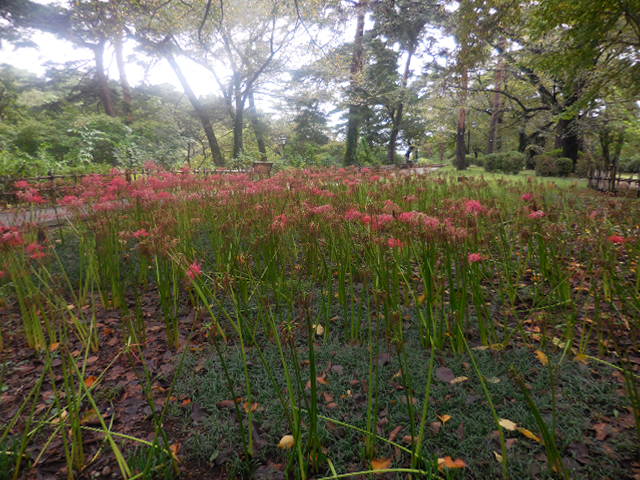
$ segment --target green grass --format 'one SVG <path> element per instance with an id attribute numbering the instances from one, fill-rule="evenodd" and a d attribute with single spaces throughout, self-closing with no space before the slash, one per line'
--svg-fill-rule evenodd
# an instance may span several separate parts
<path id="1" fill-rule="evenodd" d="M 501 469 L 492 452 L 500 452 L 497 429 L 467 356 L 437 357 L 437 366 L 447 366 L 458 376 L 467 376 L 469 380 L 453 386 L 434 378 L 429 423 L 438 421 L 437 415 L 449 415 L 453 417 L 436 434 L 432 428 L 427 431 L 423 452 L 428 456 L 462 458 L 470 465 L 464 478 L 499 478 Z M 613 384 L 606 366 L 587 366 L 574 362 L 566 362 L 560 367 L 557 418 L 559 447 L 574 478 L 623 478 L 627 471 L 627 466 L 601 454 L 601 448 L 594 442 L 589 428 L 601 415 L 614 417 L 624 411 L 625 403 Z M 184 449 L 190 460 L 205 466 L 234 463 L 241 445 L 236 422 L 229 409 L 216 406 L 218 402 L 229 400 L 219 364 L 213 355 L 205 355 L 204 371 L 196 375 L 192 373 L 199 358 L 193 356 L 188 359 L 185 372 L 190 372 L 177 380 L 177 394 L 191 398 L 204 415 L 196 424 L 190 408 L 174 407 L 173 414 L 187 441 Z M 544 417 L 550 422 L 552 400 L 548 372 L 537 361 L 531 350 L 518 348 L 501 352 L 478 351 L 475 355 L 484 376 L 489 379 L 489 386 L 498 415 L 536 433 L 536 425 L 523 397 L 508 372 L 511 366 L 523 374 Z M 366 420 L 366 388 L 368 351 L 365 347 L 330 341 L 317 347 L 318 372 L 327 372 L 328 385 L 320 385 L 319 405 L 321 414 L 363 428 Z M 259 365 L 253 365 L 251 370 L 256 402 L 261 404 L 254 418 L 262 445 L 257 450 L 257 461 L 286 463 L 286 454 L 275 447 L 283 434 L 291 433 L 282 430 L 284 414 L 268 379 Z M 404 426 L 396 441 L 402 443 L 403 436 L 409 435 L 405 391 L 400 389 L 399 364 L 394 354 L 380 369 L 380 402 L 381 418 L 389 419 L 379 426 L 379 434 L 385 437 L 398 426 Z M 321 421 L 320 433 L 327 455 L 340 473 L 368 467 L 363 462 L 362 435 L 347 428 L 330 426 Z M 509 459 L 512 478 L 554 478 L 547 470 L 543 446 L 517 432 L 506 432 L 509 439 Z M 415 345 L 408 345 L 407 363 L 418 411 L 423 397 L 429 353 Z M 600 454 L 593 464 L 585 466 L 571 458 L 571 450 L 581 444 Z M 230 348 L 227 353 L 232 377 L 238 385 L 242 382 L 242 363 L 238 349 Z M 616 450 L 632 452 L 634 447 L 633 431 L 615 438 Z M 393 448 L 378 441 L 377 457 L 395 458 Z M 276 348 L 266 347 L 264 355 L 272 366 L 278 365 Z M 323 393 L 329 393 L 335 400 L 337 408 L 328 408 Z M 407 462 L 406 454 L 404 459 L 394 459 L 394 467 Z M 274 367 L 276 378 L 283 378 L 279 367 Z"/>

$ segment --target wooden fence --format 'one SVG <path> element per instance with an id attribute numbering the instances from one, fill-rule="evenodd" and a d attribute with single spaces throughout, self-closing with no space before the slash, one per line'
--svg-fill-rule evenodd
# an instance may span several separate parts
<path id="1" fill-rule="evenodd" d="M 593 169 L 589 172 L 588 179 L 588 186 L 593 189 L 604 192 L 616 194 L 631 194 L 640 197 L 640 174 L 632 175 L 626 174 L 624 175 L 611 169 Z"/>

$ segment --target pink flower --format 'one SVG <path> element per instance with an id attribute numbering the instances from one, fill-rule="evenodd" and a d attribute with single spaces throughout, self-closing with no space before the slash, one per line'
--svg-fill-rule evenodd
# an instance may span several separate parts
<path id="1" fill-rule="evenodd" d="M 66 195 L 59 201 L 59 205 L 66 206 L 80 206 L 84 204 L 84 199 L 82 199 L 74 195 Z"/>
<path id="2" fill-rule="evenodd" d="M 350 221 L 359 220 L 363 215 L 360 211 L 354 208 L 350 208 L 344 215 L 345 220 Z"/>
<path id="3" fill-rule="evenodd" d="M 21 181 L 16 181 L 14 184 L 15 188 L 21 189 L 25 189 L 30 188 L 31 185 L 30 185 L 28 181 L 24 180 L 19 180 Z"/>
<path id="4" fill-rule="evenodd" d="M 539 219 L 545 217 L 545 212 L 541 210 L 536 210 L 527 215 L 529 216 L 527 217 L 534 219 Z"/>
<path id="5" fill-rule="evenodd" d="M 147 237 L 150 235 L 149 232 L 144 229 L 140 229 L 132 233 L 132 236 L 137 239 L 139 239 Z"/>
<path id="6" fill-rule="evenodd" d="M 395 238 L 391 237 L 393 238 L 388 238 L 387 243 L 390 248 L 402 248 L 406 245 L 399 239 Z"/>
<path id="7" fill-rule="evenodd" d="M 198 277 L 202 274 L 202 270 L 200 262 L 194 261 L 189 267 L 186 272 L 186 275 L 192 280 L 193 280 Z"/>
<path id="8" fill-rule="evenodd" d="M 324 215 L 328 214 L 333 211 L 333 206 L 329 204 L 324 204 L 326 205 L 323 205 L 311 208 L 310 210 L 313 214 Z"/>
<path id="9" fill-rule="evenodd" d="M 274 231 L 281 231 L 285 229 L 288 222 L 288 217 L 284 214 L 282 214 L 275 217 L 271 225 L 271 230 Z"/>
<path id="10" fill-rule="evenodd" d="M 471 264 L 483 261 L 487 259 L 488 258 L 484 256 L 479 253 L 470 253 L 467 258 L 469 263 Z"/>
<path id="11" fill-rule="evenodd" d="M 612 235 L 608 237 L 608 241 L 614 244 L 623 244 L 628 241 L 630 240 L 626 238 L 619 235 Z"/>
<path id="12" fill-rule="evenodd" d="M 383 210 L 386 213 L 391 213 L 398 212 L 401 210 L 399 206 L 394 202 L 391 200 L 386 200 L 384 205 Z"/>
<path id="13" fill-rule="evenodd" d="M 484 213 L 488 210 L 480 201 L 476 200 L 467 200 L 464 204 L 464 209 L 465 213 L 475 215 L 479 214 Z"/>
<path id="14" fill-rule="evenodd" d="M 32 259 L 40 259 L 46 256 L 45 252 L 44 251 L 44 246 L 34 242 L 26 246 L 25 249 L 27 253 Z"/>
<path id="15" fill-rule="evenodd" d="M 526 193 L 521 196 L 521 200 L 528 202 L 532 201 L 534 197 L 535 196 L 531 193 Z"/>

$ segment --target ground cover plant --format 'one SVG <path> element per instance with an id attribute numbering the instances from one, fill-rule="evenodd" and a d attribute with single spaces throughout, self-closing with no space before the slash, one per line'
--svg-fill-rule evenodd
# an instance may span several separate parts
<path id="1" fill-rule="evenodd" d="M 349 168 L 286 170 L 258 181 L 244 174 L 202 177 L 161 171 L 129 182 L 123 176 L 87 178 L 59 204 L 74 215 L 59 229 L 0 227 L 1 251 L 0 478 L 326 478 L 637 478 L 640 401 L 638 396 L 640 292 L 638 200 L 604 196 L 568 183 L 561 186 L 537 178 L 414 175 Z M 37 200 L 39 192 L 27 183 L 18 183 L 19 196 Z"/>

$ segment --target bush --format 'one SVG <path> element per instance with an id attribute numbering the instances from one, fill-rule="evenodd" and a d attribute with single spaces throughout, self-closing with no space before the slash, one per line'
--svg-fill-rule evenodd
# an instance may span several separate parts
<path id="1" fill-rule="evenodd" d="M 557 176 L 559 172 L 557 163 L 556 158 L 548 154 L 541 154 L 535 156 L 535 170 L 537 176 L 543 176 L 548 177 L 553 176 Z"/>
<path id="2" fill-rule="evenodd" d="M 564 157 L 556 158 L 556 164 L 559 175 L 564 177 L 569 175 L 573 170 L 573 161 L 569 158 Z"/>
<path id="3" fill-rule="evenodd" d="M 620 161 L 619 168 L 620 172 L 625 173 L 640 173 L 640 158 L 633 158 L 631 159 L 627 159 L 623 161 Z"/>
<path id="4" fill-rule="evenodd" d="M 516 151 L 511 152 L 495 153 L 486 155 L 483 157 L 485 170 L 489 172 L 499 171 L 499 172 L 511 174 L 518 174 L 522 169 L 524 165 L 524 154 Z"/>

